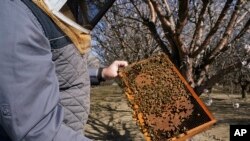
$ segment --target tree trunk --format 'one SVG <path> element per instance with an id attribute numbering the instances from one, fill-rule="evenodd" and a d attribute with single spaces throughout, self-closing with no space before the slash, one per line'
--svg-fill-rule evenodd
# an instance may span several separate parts
<path id="1" fill-rule="evenodd" d="M 245 85 L 241 85 L 241 94 L 243 99 L 245 99 L 247 96 L 247 86 Z"/>

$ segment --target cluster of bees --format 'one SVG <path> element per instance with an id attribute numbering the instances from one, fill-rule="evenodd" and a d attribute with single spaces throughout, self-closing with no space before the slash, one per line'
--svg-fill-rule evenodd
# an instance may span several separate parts
<path id="1" fill-rule="evenodd" d="M 134 116 L 143 133 L 147 135 L 151 140 L 166 140 L 177 136 L 187 131 L 189 127 L 183 123 L 187 122 L 194 114 L 195 110 L 193 101 L 191 100 L 192 96 L 187 89 L 184 84 L 176 73 L 173 69 L 174 66 L 167 56 L 163 54 L 159 54 L 161 55 L 154 56 L 150 58 L 133 64 L 121 71 L 120 74 L 125 87 L 125 92 L 127 96 L 129 105 L 130 105 L 134 112 Z"/>

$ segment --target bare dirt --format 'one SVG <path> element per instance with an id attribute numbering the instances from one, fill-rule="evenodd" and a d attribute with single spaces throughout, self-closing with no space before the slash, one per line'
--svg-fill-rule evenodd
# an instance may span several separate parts
<path id="1" fill-rule="evenodd" d="M 91 111 L 88 123 L 85 132 L 86 136 L 94 140 L 98 141 L 144 141 L 144 138 L 140 130 L 132 116 L 132 110 L 128 105 L 124 94 L 121 88 L 115 85 L 110 85 L 108 86 L 101 86 L 95 87 L 91 89 Z M 201 95 L 200 97 L 205 103 L 212 104 L 209 106 L 207 106 L 217 120 L 217 123 L 210 128 L 196 135 L 189 139 L 191 141 L 229 141 L 229 125 L 232 124 L 250 124 L 250 98 L 245 99 L 241 99 L 241 95 L 237 94 L 233 94 L 223 93 L 219 91 L 215 91 L 209 96 L 212 100 L 209 101 L 208 95 Z M 239 104 L 239 108 L 235 103 Z"/>

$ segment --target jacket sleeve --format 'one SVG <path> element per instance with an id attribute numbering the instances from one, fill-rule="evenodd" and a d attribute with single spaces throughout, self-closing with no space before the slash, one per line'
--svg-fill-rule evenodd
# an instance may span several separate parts
<path id="1" fill-rule="evenodd" d="M 90 78 L 91 85 L 98 85 L 103 81 L 105 81 L 105 79 L 103 79 L 101 75 L 103 68 L 101 67 L 99 68 L 88 68 L 88 71 Z"/>
<path id="2" fill-rule="evenodd" d="M 1 1 L 0 10 L 0 79 L 0 126 L 13 141 L 19 141 L 23 140 L 28 141 L 84 141 L 88 139 L 81 135 L 62 125 L 63 115 L 63 108 L 58 104 L 59 100 L 59 88 L 54 65 L 52 61 L 52 56 L 49 42 L 46 38 L 33 17 L 31 17 L 28 9 L 21 1 L 17 0 L 12 1 L 8 0 Z"/>

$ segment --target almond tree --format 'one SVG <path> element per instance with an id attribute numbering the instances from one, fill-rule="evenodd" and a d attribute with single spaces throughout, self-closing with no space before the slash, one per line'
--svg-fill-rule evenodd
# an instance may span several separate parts
<path id="1" fill-rule="evenodd" d="M 222 68 L 225 66 L 227 66 L 231 63 L 233 63 L 239 61 L 242 63 L 241 67 L 235 67 L 234 70 L 224 76 L 222 81 L 217 83 L 223 84 L 221 85 L 229 86 L 230 88 L 231 93 L 233 93 L 235 90 L 240 92 L 242 96 L 242 98 L 246 98 L 247 97 L 247 93 L 250 92 L 250 63 L 247 64 L 247 62 L 245 60 L 250 57 L 250 45 L 245 44 L 246 41 L 250 39 L 249 38 L 245 40 L 243 39 L 239 40 L 239 44 L 238 42 L 232 50 L 232 48 L 228 50 L 220 56 L 220 59 L 217 59 L 215 64 L 217 64 L 217 65 L 213 67 Z M 230 60 L 230 61 L 225 60 L 224 58 L 226 58 Z M 240 48 L 239 46 L 244 46 L 244 48 Z M 219 62 L 219 63 L 216 62 L 220 61 Z"/>
<path id="2" fill-rule="evenodd" d="M 224 58 L 228 63 L 222 67 L 216 68 L 214 64 L 219 63 L 224 61 L 217 61 L 224 54 L 231 50 L 235 49 L 236 42 L 243 38 L 247 39 L 245 44 L 249 44 L 250 6 L 250 2 L 246 0 L 135 0 L 118 0 L 105 19 L 97 35 L 98 44 L 101 44 L 104 50 L 98 50 L 101 55 L 105 51 L 108 56 L 112 53 L 118 56 L 128 56 L 124 59 L 131 60 L 133 51 L 138 53 L 133 56 L 139 55 L 145 51 L 153 49 L 150 53 L 154 53 L 158 46 L 165 53 L 166 53 L 182 74 L 199 95 L 205 89 L 209 89 L 225 75 L 242 67 L 242 61 L 245 61 L 248 65 L 250 61 L 250 57 L 241 56 L 243 60 L 232 60 Z M 104 26 L 107 32 L 101 30 Z M 119 50 L 123 50 L 124 53 L 119 53 Z M 237 54 L 237 51 L 232 51 L 233 54 Z M 147 57 L 151 54 L 147 54 L 142 57 Z M 114 47 L 109 48 L 110 45 Z M 242 48 L 245 46 L 238 46 Z M 104 32 L 106 34 L 100 34 Z"/>

